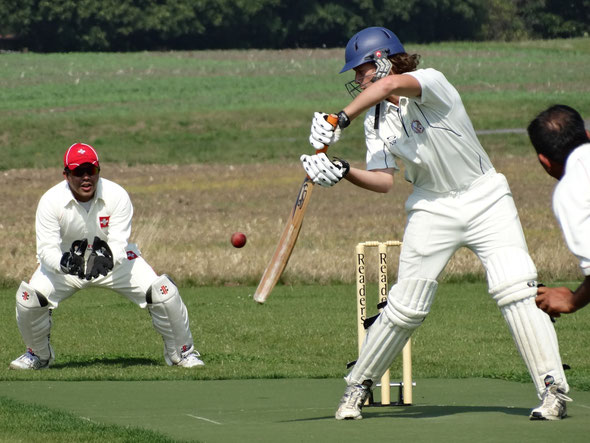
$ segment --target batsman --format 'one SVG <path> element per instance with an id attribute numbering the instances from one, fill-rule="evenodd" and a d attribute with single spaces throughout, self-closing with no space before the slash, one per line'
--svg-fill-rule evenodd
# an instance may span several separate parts
<path id="1" fill-rule="evenodd" d="M 413 185 L 413 191 L 406 203 L 407 220 L 400 255 L 398 281 L 389 292 L 387 304 L 378 318 L 369 328 L 357 362 L 345 379 L 347 386 L 336 413 L 336 419 L 361 419 L 363 405 L 375 383 L 391 365 L 412 334 L 422 323 L 428 314 L 437 289 L 437 279 L 454 253 L 461 247 L 468 247 L 481 260 L 486 272 L 489 292 L 501 311 L 520 354 L 525 362 L 541 402 L 530 414 L 531 420 L 558 420 L 566 416 L 568 384 L 563 369 L 556 334 L 549 316 L 535 306 L 537 270 L 529 254 L 517 211 L 506 178 L 496 171 L 477 137 L 458 92 L 440 71 L 433 69 L 418 69 L 420 55 L 406 53 L 401 42 L 391 30 L 381 27 L 369 27 L 351 37 L 345 49 L 345 63 L 340 73 L 354 70 L 355 78 L 346 85 L 354 99 L 338 113 L 338 126 L 327 124 L 325 113 L 314 113 L 309 141 L 317 150 L 337 142 L 343 130 L 365 110 L 366 170 L 351 167 L 342 159 L 331 160 L 323 153 L 301 156 L 302 165 L 314 183 L 327 187 L 335 185 L 343 178 L 356 185 L 375 192 L 387 192 L 392 189 L 394 176 L 401 161 L 405 171 L 405 179 Z"/>
<path id="2" fill-rule="evenodd" d="M 137 245 L 128 242 L 131 231 L 133 208 L 129 195 L 121 186 L 100 176 L 100 166 L 97 153 L 91 145 L 76 142 L 64 153 L 64 179 L 46 192 L 41 198 L 36 211 L 37 268 L 29 282 L 21 282 L 16 294 L 16 318 L 27 351 L 11 363 L 9 368 L 17 370 L 32 370 L 45 369 L 53 363 L 55 356 L 50 341 L 53 311 L 62 302 L 80 290 L 91 287 L 101 287 L 113 290 L 141 307 L 149 310 L 154 328 L 162 335 L 164 346 L 164 357 L 167 364 L 187 368 L 199 367 L 204 365 L 194 347 L 187 310 L 173 281 L 166 274 L 159 276 L 142 257 Z"/>

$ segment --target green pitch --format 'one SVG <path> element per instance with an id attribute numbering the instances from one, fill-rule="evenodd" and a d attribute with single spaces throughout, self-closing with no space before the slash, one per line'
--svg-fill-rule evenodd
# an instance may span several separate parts
<path id="1" fill-rule="evenodd" d="M 590 419 L 590 392 L 574 392 L 575 402 L 570 403 L 569 418 L 560 422 L 532 422 L 527 419 L 530 408 L 536 401 L 532 386 L 514 382 L 480 379 L 419 379 L 415 388 L 415 402 L 414 406 L 365 408 L 363 421 L 338 422 L 332 417 L 344 385 L 341 379 L 284 379 L 274 380 L 113 382 L 8 382 L 0 386 L 0 395 L 66 411 L 79 418 L 83 426 L 101 423 L 120 426 L 122 430 L 129 426 L 158 433 L 172 439 L 206 442 L 328 442 L 389 441 L 393 440 L 423 442 L 443 441 L 462 442 L 487 442 L 508 441 L 531 442 L 554 441 L 587 442 L 587 424 Z M 137 436 L 138 441 L 158 436 L 144 433 Z"/>

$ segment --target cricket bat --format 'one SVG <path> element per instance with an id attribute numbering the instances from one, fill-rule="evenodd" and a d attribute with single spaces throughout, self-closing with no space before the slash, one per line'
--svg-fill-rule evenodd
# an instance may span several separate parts
<path id="1" fill-rule="evenodd" d="M 288 262 L 300 232 L 306 209 L 311 197 L 314 186 L 313 180 L 306 176 L 300 188 L 294 205 L 273 256 L 264 272 L 254 295 L 254 300 L 260 304 L 264 303 L 281 276 Z M 330 114 L 326 120 L 335 127 L 338 121 L 337 117 Z M 316 151 L 317 153 L 326 152 L 328 148 L 327 144 L 323 149 Z"/>

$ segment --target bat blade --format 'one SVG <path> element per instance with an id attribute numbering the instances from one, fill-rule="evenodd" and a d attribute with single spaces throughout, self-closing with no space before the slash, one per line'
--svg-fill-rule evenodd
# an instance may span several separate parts
<path id="1" fill-rule="evenodd" d="M 302 224 L 306 209 L 312 194 L 314 183 L 310 178 L 306 176 L 301 186 L 293 209 L 287 222 L 274 254 L 263 275 L 254 295 L 254 300 L 260 304 L 264 303 L 279 279 L 288 262 L 298 237 Z M 327 120 L 335 129 L 338 123 L 338 117 L 335 115 L 328 115 Z M 326 153 L 329 147 L 326 144 L 322 149 L 315 152 L 319 153 Z"/>
<path id="2" fill-rule="evenodd" d="M 279 279 L 288 262 L 300 232 L 306 209 L 312 193 L 314 184 L 307 176 L 301 186 L 295 204 L 284 229 L 276 249 L 260 281 L 254 296 L 254 300 L 259 303 L 264 303 Z"/>

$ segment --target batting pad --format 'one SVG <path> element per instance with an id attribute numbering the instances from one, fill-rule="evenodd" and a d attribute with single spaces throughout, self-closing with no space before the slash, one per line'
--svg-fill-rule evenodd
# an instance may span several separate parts
<path id="1" fill-rule="evenodd" d="M 489 292 L 497 303 L 508 326 L 519 352 L 525 363 L 534 382 L 540 397 L 545 388 L 544 380 L 547 375 L 551 375 L 557 384 L 567 393 L 569 389 L 563 369 L 556 333 L 548 315 L 538 309 L 534 301 L 537 293 L 537 274 L 535 265 L 526 251 L 519 248 L 505 248 L 492 255 L 486 262 L 486 269 L 488 277 Z"/>
<path id="2" fill-rule="evenodd" d="M 25 282 L 21 282 L 16 294 L 16 318 L 18 327 L 26 347 L 31 349 L 34 354 L 38 356 L 41 360 L 49 360 L 51 352 L 49 345 L 49 341 L 51 325 L 51 315 L 46 298 L 35 290 L 32 286 Z"/>
<path id="3" fill-rule="evenodd" d="M 377 381 L 391 365 L 395 358 L 400 353 L 415 329 L 421 325 L 429 311 L 438 285 L 437 281 L 425 279 L 403 279 L 392 287 L 389 293 L 387 305 L 374 323 L 369 327 L 358 359 L 352 370 L 346 378 L 347 384 L 360 384 L 367 380 Z"/>
<path id="4" fill-rule="evenodd" d="M 556 334 L 552 323 L 548 315 L 536 307 L 533 295 L 526 299 L 511 303 L 502 307 L 501 311 L 508 325 L 518 350 L 524 361 L 534 382 L 540 398 L 545 388 L 544 378 L 548 375 L 553 377 L 557 385 L 567 393 L 569 390 L 560 355 Z"/>
<path id="5" fill-rule="evenodd" d="M 529 255 L 525 250 L 518 248 L 504 248 L 499 250 L 489 257 L 485 264 L 488 280 L 489 292 L 500 307 L 504 306 L 515 301 L 524 299 L 536 294 L 537 280 L 536 282 L 537 274 L 536 268 Z"/>
<path id="6" fill-rule="evenodd" d="M 166 275 L 162 275 L 154 281 L 146 297 L 154 328 L 161 334 L 164 342 L 165 356 L 166 362 L 170 365 L 179 363 L 182 358 L 182 353 L 190 350 L 193 346 L 193 341 L 189 326 L 188 312 L 182 300 L 175 284 Z"/>

